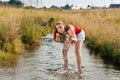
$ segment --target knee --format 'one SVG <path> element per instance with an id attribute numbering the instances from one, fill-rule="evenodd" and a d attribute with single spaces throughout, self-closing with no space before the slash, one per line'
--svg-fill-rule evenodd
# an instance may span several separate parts
<path id="1" fill-rule="evenodd" d="M 76 55 L 80 54 L 80 51 L 78 50 L 76 50 Z"/>

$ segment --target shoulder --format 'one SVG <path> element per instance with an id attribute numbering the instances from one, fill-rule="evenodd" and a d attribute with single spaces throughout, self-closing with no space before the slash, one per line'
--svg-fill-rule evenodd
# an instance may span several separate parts
<path id="1" fill-rule="evenodd" d="M 67 26 L 66 24 L 66 28 L 68 31 L 74 28 L 74 25 L 70 24 L 68 24 Z"/>

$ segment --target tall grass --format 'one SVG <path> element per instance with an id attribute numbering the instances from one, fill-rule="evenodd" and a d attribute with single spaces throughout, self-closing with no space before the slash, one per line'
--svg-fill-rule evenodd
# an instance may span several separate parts
<path id="1" fill-rule="evenodd" d="M 120 62 L 120 21 L 119 23 L 120 19 L 120 13 L 119 15 L 120 10 L 118 9 L 98 9 L 100 10 L 94 9 L 96 10 L 82 10 L 68 11 L 66 12 L 65 10 L 65 13 L 72 13 L 68 15 L 62 15 L 62 16 L 67 23 L 71 22 L 72 23 L 79 25 L 85 30 L 86 34 L 86 41 L 87 45 L 89 48 L 97 53 L 103 58 L 111 63 L 116 64 L 119 66 Z"/>
<path id="2" fill-rule="evenodd" d="M 21 20 L 21 36 L 22 34 L 21 38 L 22 42 L 26 45 L 26 49 L 30 48 L 30 46 L 39 46 L 40 44 L 40 39 L 44 36 L 45 36 L 49 33 L 51 32 L 51 28 L 49 26 L 48 28 L 47 21 L 46 22 L 42 22 L 44 21 L 40 19 L 42 18 L 38 17 L 26 16 L 28 17 L 23 17 Z"/>
<path id="3" fill-rule="evenodd" d="M 32 47 L 29 46 L 36 47 L 40 45 L 40 39 L 44 36 L 51 32 L 52 32 L 52 30 L 50 26 L 49 28 L 48 22 L 50 17 L 46 16 L 43 16 L 43 13 L 41 13 L 39 14 L 40 11 L 32 9 L 24 10 L 26 9 L 21 9 L 5 7 L 0 7 L 0 38 L 0 64 L 2 65 L 7 64 L 9 65 L 9 61 L 18 61 L 18 57 L 15 56 L 17 56 L 22 53 L 23 53 L 24 49 L 28 49 Z M 53 22 L 49 23 L 52 24 L 52 23 Z M 4 65 L 6 66 L 8 65 Z M 5 62 L 7 63 L 4 63 Z"/>
<path id="4" fill-rule="evenodd" d="M 120 42 L 119 44 L 120 40 L 120 13 L 119 15 L 120 10 L 118 9 L 95 9 L 91 10 L 71 10 L 63 11 L 65 10 L 58 12 L 60 13 L 57 13 L 64 22 L 68 24 L 68 23 L 72 23 L 73 24 L 78 25 L 85 30 L 86 36 L 86 42 L 88 47 L 93 51 L 95 51 L 95 53 L 97 53 L 103 58 L 105 59 L 103 60 L 108 60 L 110 63 L 117 64 L 117 65 L 120 64 Z"/>
<path id="5" fill-rule="evenodd" d="M 28 49 L 29 47 L 27 46 L 40 45 L 40 40 L 42 36 L 44 36 L 49 33 L 52 32 L 55 21 L 60 20 L 67 24 L 70 23 L 77 25 L 78 25 L 83 28 L 86 34 L 86 41 L 87 45 L 90 49 L 94 51 L 104 58 L 112 61 L 109 61 L 116 64 L 120 64 L 120 13 L 119 15 L 120 11 L 119 9 L 104 9 L 84 10 L 66 10 L 68 11 L 62 10 L 51 10 L 45 9 L 47 10 L 41 9 L 26 9 L 18 8 L 20 9 L 15 8 L 5 7 L 0 7 L 0 50 L 5 53 L 13 54 L 20 53 L 24 50 L 24 47 Z M 50 18 L 52 18 L 55 20 L 52 22 L 50 22 Z M 0 52 L 0 56 L 2 55 Z"/>

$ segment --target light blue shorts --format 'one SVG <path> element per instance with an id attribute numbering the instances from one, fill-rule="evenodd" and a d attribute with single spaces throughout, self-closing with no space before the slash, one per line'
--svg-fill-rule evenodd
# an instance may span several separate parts
<path id="1" fill-rule="evenodd" d="M 76 35 L 77 39 L 77 40 L 82 41 L 86 40 L 85 39 L 85 33 L 83 29 L 79 34 Z"/>

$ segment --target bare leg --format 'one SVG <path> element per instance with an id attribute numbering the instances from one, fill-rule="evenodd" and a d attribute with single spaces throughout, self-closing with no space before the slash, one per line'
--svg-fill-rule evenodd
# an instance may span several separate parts
<path id="1" fill-rule="evenodd" d="M 63 55 L 64 65 L 67 70 L 68 67 L 68 51 L 70 47 L 70 42 L 66 41 L 65 40 L 64 46 L 62 51 Z"/>
<path id="2" fill-rule="evenodd" d="M 77 66 L 78 70 L 81 70 L 81 61 L 82 63 L 81 54 L 81 49 L 83 41 L 77 41 L 75 48 L 76 56 Z"/>

